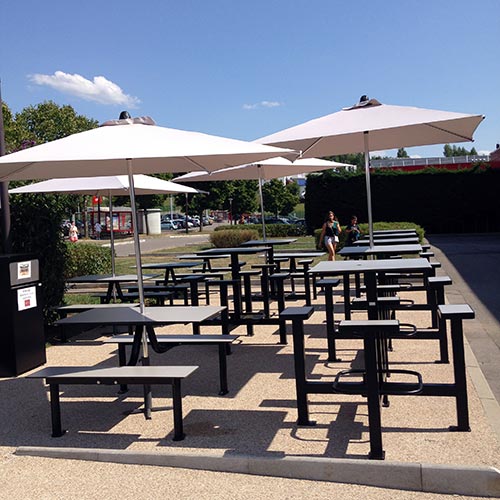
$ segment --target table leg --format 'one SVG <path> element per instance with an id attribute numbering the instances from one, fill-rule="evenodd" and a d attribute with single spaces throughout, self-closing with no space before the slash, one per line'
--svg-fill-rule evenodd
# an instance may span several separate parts
<path id="1" fill-rule="evenodd" d="M 149 420 L 153 417 L 151 416 L 152 408 L 152 394 L 151 385 L 147 384 L 143 386 L 144 390 L 144 414 L 146 419 Z M 149 357 L 142 357 L 142 366 L 149 366 L 150 362 Z"/>
<path id="2" fill-rule="evenodd" d="M 343 283 L 344 305 L 344 313 L 346 321 L 351 319 L 350 298 L 350 278 L 349 274 L 344 274 L 343 277 Z"/>
<path id="3" fill-rule="evenodd" d="M 235 280 L 233 284 L 233 291 L 234 313 L 234 318 L 236 322 L 240 322 L 242 305 L 241 292 L 241 281 L 239 275 L 239 259 L 237 253 L 231 253 L 231 267 L 232 279 Z"/>

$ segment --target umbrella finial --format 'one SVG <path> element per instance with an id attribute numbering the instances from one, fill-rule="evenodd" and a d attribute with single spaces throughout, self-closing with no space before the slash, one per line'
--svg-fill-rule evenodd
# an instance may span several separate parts
<path id="1" fill-rule="evenodd" d="M 368 101 L 369 101 L 369 99 L 367 95 L 362 95 L 359 100 L 359 102 L 360 104 L 365 102 Z"/>
<path id="2" fill-rule="evenodd" d="M 125 119 L 130 119 L 131 117 L 131 116 L 128 111 L 122 111 L 119 116 L 119 118 L 120 120 Z"/>

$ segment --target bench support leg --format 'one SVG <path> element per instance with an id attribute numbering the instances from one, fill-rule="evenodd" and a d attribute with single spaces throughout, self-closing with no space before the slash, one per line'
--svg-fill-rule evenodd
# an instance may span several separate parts
<path id="1" fill-rule="evenodd" d="M 463 342 L 463 333 L 462 318 L 451 319 L 451 334 L 453 353 L 453 364 L 456 395 L 457 426 L 451 426 L 450 431 L 470 431 L 468 406 L 467 387 L 464 347 Z"/>
<path id="2" fill-rule="evenodd" d="M 174 419 L 174 434 L 173 441 L 179 441 L 184 439 L 185 435 L 183 431 L 182 406 L 181 384 L 179 379 L 174 379 L 172 382 L 173 413 Z"/>
<path id="3" fill-rule="evenodd" d="M 227 351 L 225 344 L 219 344 L 218 348 L 219 350 L 219 364 L 220 386 L 220 390 L 219 395 L 224 395 L 228 393 L 227 372 L 227 359 L 226 355 Z"/>
<path id="4" fill-rule="evenodd" d="M 364 339 L 365 364 L 366 374 L 367 396 L 370 444 L 369 458 L 373 459 L 384 460 L 385 454 L 382 445 L 381 416 L 380 401 L 377 372 L 377 349 L 376 345 L 377 341 L 374 337 Z"/>
<path id="5" fill-rule="evenodd" d="M 61 418 L 60 403 L 59 388 L 59 384 L 50 384 L 50 401 L 51 409 L 52 431 L 52 437 L 61 437 L 66 433 L 62 429 Z"/>
<path id="6" fill-rule="evenodd" d="M 305 370 L 305 356 L 304 337 L 303 320 L 293 320 L 292 323 L 293 347 L 294 353 L 294 361 L 296 388 L 298 417 L 297 424 L 304 426 L 309 426 L 316 425 L 314 421 L 309 420 L 307 389 L 307 384 Z"/>

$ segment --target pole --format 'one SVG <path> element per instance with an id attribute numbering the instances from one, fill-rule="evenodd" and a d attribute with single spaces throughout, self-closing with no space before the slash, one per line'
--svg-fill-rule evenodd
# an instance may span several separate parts
<path id="1" fill-rule="evenodd" d="M 258 181 L 259 191 L 260 202 L 261 212 L 261 219 L 263 235 L 263 240 L 266 240 L 266 230 L 264 212 L 264 205 L 262 187 L 261 169 L 260 164 L 258 168 L 259 173 L 259 177 Z"/>
<path id="2" fill-rule="evenodd" d="M 370 169 L 369 146 L 369 132 L 365 130 L 364 135 L 364 145 L 365 167 L 366 188 L 367 200 L 368 219 L 369 229 L 369 237 L 370 247 L 374 246 L 373 230 L 372 207 L 371 197 L 370 174 Z"/>
<path id="3" fill-rule="evenodd" d="M 188 193 L 185 193 L 185 233 L 188 234 L 188 203 Z"/>
<path id="4" fill-rule="evenodd" d="M 12 253 L 11 217 L 10 216 L 10 206 L 8 188 L 8 182 L 0 182 L 0 195 L 1 219 L 1 226 L 3 250 L 4 254 Z M 0 83 L 0 156 L 4 156 L 6 153 L 4 128 L 2 104 L 1 91 L 1 81 Z"/>
<path id="5" fill-rule="evenodd" d="M 112 264 L 112 275 L 114 276 L 116 275 L 115 270 L 115 257 L 114 238 L 113 215 L 113 210 L 112 197 L 111 190 L 109 190 L 109 206 L 110 228 L 110 241 L 112 256 L 111 254 Z"/>
<path id="6" fill-rule="evenodd" d="M 132 220 L 133 228 L 136 264 L 138 283 L 140 309 L 140 313 L 144 313 L 144 294 L 142 272 L 142 267 L 139 236 L 138 229 L 138 220 L 135 199 L 135 193 L 134 180 L 132 170 L 132 160 L 127 158 L 127 166 L 129 181 L 130 195 L 130 199 L 132 211 Z"/>

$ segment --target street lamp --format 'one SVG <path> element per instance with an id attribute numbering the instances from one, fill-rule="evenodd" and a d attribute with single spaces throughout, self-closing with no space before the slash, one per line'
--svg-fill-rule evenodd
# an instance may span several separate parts
<path id="1" fill-rule="evenodd" d="M 229 200 L 230 208 L 229 215 L 230 213 L 231 222 L 231 226 L 233 223 L 233 215 L 232 206 L 233 198 L 230 197 Z"/>

